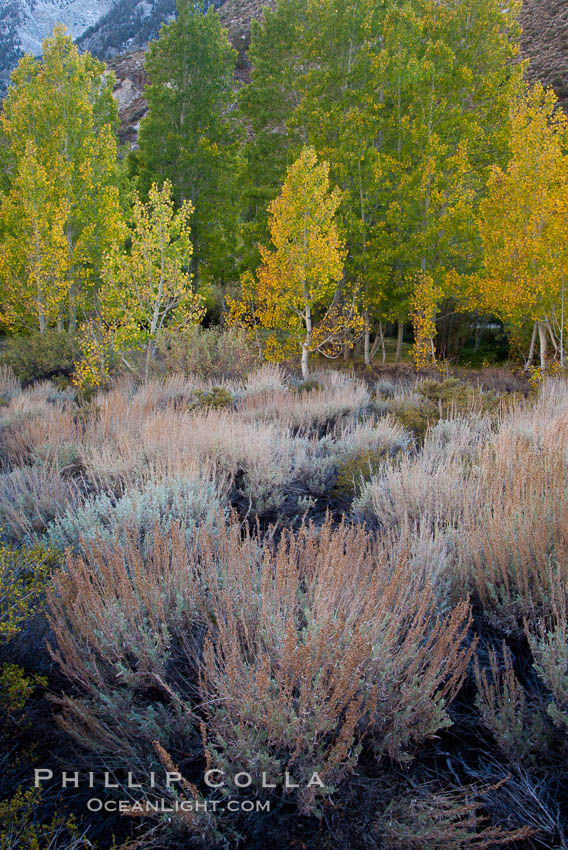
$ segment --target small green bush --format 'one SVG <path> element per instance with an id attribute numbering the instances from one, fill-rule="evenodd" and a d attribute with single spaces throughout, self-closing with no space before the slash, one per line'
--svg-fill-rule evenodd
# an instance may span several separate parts
<path id="1" fill-rule="evenodd" d="M 49 574 L 58 562 L 58 555 L 42 546 L 37 546 L 27 549 L 18 549 L 5 545 L 0 545 L 0 643 L 5 642 L 15 636 L 25 621 L 32 615 L 44 592 Z"/>
<path id="2" fill-rule="evenodd" d="M 210 390 L 195 390 L 194 395 L 197 400 L 196 406 L 214 409 L 226 408 L 232 406 L 233 402 L 233 397 L 229 390 L 224 387 L 219 386 L 215 386 Z"/>
<path id="3" fill-rule="evenodd" d="M 43 333 L 35 332 L 28 335 L 11 337 L 6 343 L 1 359 L 4 364 L 12 369 L 16 377 L 25 383 L 59 377 L 70 378 L 73 374 L 77 351 L 74 336 L 66 332 L 61 332 L 54 329 L 48 329 Z"/>
<path id="4" fill-rule="evenodd" d="M 58 555 L 40 546 L 30 549 L 16 549 L 1 544 L 0 549 L 0 645 L 8 643 L 19 633 L 43 600 L 49 576 L 59 562 Z M 7 744 L 17 727 L 29 723 L 23 711 L 36 688 L 46 686 L 47 682 L 43 676 L 29 675 L 19 666 L 4 662 L 0 667 L 0 743 Z M 0 847 L 5 848 L 2 836 L 0 810 Z"/>
<path id="5" fill-rule="evenodd" d="M 431 403 L 423 401 L 403 400 L 394 400 L 391 406 L 391 410 L 395 418 L 403 427 L 414 435 L 419 441 L 423 440 L 429 427 L 437 423 L 440 417 L 439 410 Z"/>
<path id="6" fill-rule="evenodd" d="M 443 381 L 429 379 L 418 382 L 413 390 L 418 398 L 404 399 L 394 398 L 391 403 L 391 411 L 398 421 L 406 428 L 413 433 L 419 441 L 423 441 L 428 428 L 436 424 L 438 420 L 477 413 L 491 415 L 497 412 L 501 403 L 499 395 L 494 392 L 484 392 L 478 388 L 454 378 L 450 378 Z"/>
<path id="7" fill-rule="evenodd" d="M 296 391 L 299 394 L 309 393 L 315 391 L 319 391 L 323 389 L 322 385 L 315 379 L 309 379 L 304 381 L 303 381 L 297 386 Z"/>
<path id="8" fill-rule="evenodd" d="M 73 442 L 65 442 L 53 448 L 48 443 L 38 447 L 35 452 L 35 465 L 39 467 L 46 466 L 51 466 L 56 468 L 60 474 L 64 474 L 68 475 L 78 471 L 81 467 L 81 446 Z"/>
<path id="9" fill-rule="evenodd" d="M 443 381 L 425 380 L 418 383 L 415 388 L 416 393 L 423 397 L 425 401 L 438 408 L 441 419 L 450 415 L 465 414 L 476 412 L 491 414 L 498 408 L 500 401 L 498 394 L 494 392 L 485 392 L 477 387 L 463 382 L 455 378 L 450 378 Z"/>
<path id="10" fill-rule="evenodd" d="M 353 494 L 361 482 L 369 481 L 380 469 L 388 455 L 387 450 L 382 449 L 367 449 L 356 455 L 345 460 L 339 467 L 336 483 L 333 493 L 338 496 L 349 496 Z"/>
<path id="11" fill-rule="evenodd" d="M 39 815 L 41 800 L 40 792 L 35 789 L 24 790 L 20 788 L 10 799 L 0 802 L 0 847 L 5 850 L 86 850 L 94 845 L 81 835 L 74 818 L 58 814 L 54 815 L 48 823 L 42 822 Z"/>

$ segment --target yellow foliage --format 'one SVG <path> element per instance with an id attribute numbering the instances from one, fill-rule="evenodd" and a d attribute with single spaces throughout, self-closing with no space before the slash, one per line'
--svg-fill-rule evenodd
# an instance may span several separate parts
<path id="1" fill-rule="evenodd" d="M 411 352 L 415 366 L 418 372 L 435 361 L 434 339 L 436 334 L 436 307 L 440 294 L 431 276 L 423 272 L 416 274 L 414 287 L 411 299 L 411 318 L 414 330 L 415 342 Z"/>
<path id="2" fill-rule="evenodd" d="M 514 108 L 511 115 L 512 132 L 510 141 L 511 159 L 506 170 L 494 166 L 489 181 L 489 191 L 480 208 L 479 224 L 485 253 L 485 274 L 480 287 L 485 308 L 516 327 L 535 321 L 547 324 L 551 334 L 562 340 L 566 324 L 565 297 L 568 236 L 568 198 L 566 194 L 568 175 L 568 118 L 558 106 L 555 95 L 538 85 L 526 90 L 524 98 Z"/>
<path id="3" fill-rule="evenodd" d="M 73 330 L 78 311 L 89 307 L 104 253 L 120 232 L 121 216 L 117 184 L 117 146 L 112 127 L 117 112 L 112 96 L 112 79 L 103 77 L 104 65 L 89 54 L 80 55 L 71 38 L 58 25 L 51 38 L 45 39 L 41 60 L 25 55 L 12 75 L 12 83 L 0 116 L 0 128 L 13 168 L 9 190 L 2 199 L 0 218 L 3 240 L 0 256 L 0 283 L 3 287 L 0 320 L 11 329 L 38 328 L 41 332 L 53 324 L 67 322 Z"/>
<path id="4" fill-rule="evenodd" d="M 230 305 L 230 320 L 251 328 L 259 326 L 272 331 L 265 343 L 265 356 L 270 360 L 282 360 L 301 350 L 304 378 L 308 375 L 308 354 L 317 351 L 331 357 L 336 356 L 348 340 L 350 332 L 361 332 L 363 323 L 351 299 L 340 301 L 338 287 L 343 275 L 345 249 L 337 228 L 336 215 L 342 196 L 338 188 L 330 189 L 328 162 L 319 163 L 314 148 L 306 147 L 289 170 L 280 195 L 269 206 L 269 223 L 273 248 L 260 247 L 262 262 L 255 281 L 250 274 L 242 279 L 241 301 Z"/>
<path id="5" fill-rule="evenodd" d="M 192 276 L 186 271 L 192 252 L 189 220 L 194 208 L 188 200 L 175 213 L 171 182 L 165 181 L 161 189 L 155 184 L 150 188 L 148 204 L 135 197 L 132 215 L 132 225 L 129 231 L 131 246 L 129 252 L 116 243 L 105 257 L 102 274 L 103 280 L 99 295 L 100 311 L 99 321 L 86 324 L 82 329 L 83 343 L 83 359 L 77 368 L 76 381 L 81 385 L 101 386 L 108 377 L 109 361 L 113 352 L 125 362 L 128 351 L 146 350 L 146 377 L 149 370 L 156 337 L 164 326 L 180 328 L 199 322 L 204 314 L 204 298 L 192 289 Z"/>

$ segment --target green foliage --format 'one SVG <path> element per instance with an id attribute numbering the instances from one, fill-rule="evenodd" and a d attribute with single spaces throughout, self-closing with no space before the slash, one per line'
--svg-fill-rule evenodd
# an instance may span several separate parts
<path id="1" fill-rule="evenodd" d="M 269 224 L 273 249 L 262 245 L 259 249 L 262 260 L 255 282 L 251 280 L 253 293 L 252 305 L 244 285 L 242 301 L 230 304 L 232 319 L 250 328 L 262 327 L 270 332 L 264 346 L 266 358 L 277 362 L 301 350 L 302 377 L 305 381 L 309 376 L 309 353 L 316 351 L 330 357 L 337 356 L 348 339 L 349 331 L 357 329 L 359 319 L 346 286 L 339 297 L 339 283 L 342 279 L 345 255 L 336 216 L 341 200 L 341 192 L 329 183 L 329 162 L 319 162 L 314 147 L 305 147 L 288 171 L 280 195 L 269 206 L 270 219 Z"/>
<path id="2" fill-rule="evenodd" d="M 299 394 L 309 393 L 323 389 L 322 385 L 315 379 L 313 378 L 306 380 L 302 381 L 296 388 L 296 392 Z"/>
<path id="3" fill-rule="evenodd" d="M 40 545 L 27 549 L 17 549 L 1 544 L 0 549 L 0 642 L 4 642 L 15 636 L 23 624 L 33 613 L 40 601 L 44 592 L 49 574 L 59 562 L 58 554 Z"/>
<path id="4" fill-rule="evenodd" d="M 502 402 L 498 394 L 492 391 L 485 392 L 477 387 L 454 378 L 449 378 L 443 381 L 428 379 L 420 381 L 414 386 L 414 398 L 393 399 L 390 404 L 391 410 L 399 422 L 419 439 L 423 440 L 428 428 L 434 425 L 441 419 L 454 418 L 461 415 L 467 415 L 475 412 L 490 415 L 496 414 Z"/>
<path id="5" fill-rule="evenodd" d="M 36 789 L 24 790 L 20 788 L 10 799 L 0 802 L 0 847 L 4 850 L 89 850 L 93 845 L 85 838 L 81 836 L 73 816 L 68 818 L 56 813 L 49 822 L 42 822 L 39 813 L 39 805 L 41 801 L 40 791 Z"/>
<path id="6" fill-rule="evenodd" d="M 258 245 L 266 242 L 269 236 L 267 206 L 277 195 L 285 176 L 287 167 L 292 163 L 302 147 L 301 131 L 289 126 L 294 106 L 300 97 L 301 72 L 306 65 L 302 38 L 306 6 L 305 0 L 279 0 L 273 8 L 265 8 L 262 22 L 253 20 L 251 28 L 251 44 L 247 55 L 251 64 L 250 83 L 239 93 L 239 106 L 245 120 L 253 131 L 244 148 L 243 199 L 244 214 L 244 250 L 243 265 L 253 269 L 259 262 Z"/>
<path id="7" fill-rule="evenodd" d="M 369 480 L 378 472 L 388 456 L 386 449 L 367 449 L 348 458 L 339 466 L 336 482 L 333 493 L 339 496 L 352 496 L 362 483 Z"/>
<path id="8" fill-rule="evenodd" d="M 26 335 L 9 337 L 4 344 L 1 356 L 1 361 L 13 369 L 14 375 L 26 384 L 37 380 L 52 379 L 59 376 L 69 378 L 73 373 L 75 362 L 78 356 L 78 349 L 76 337 L 72 334 L 51 328 L 42 333 L 37 331 Z"/>
<path id="9" fill-rule="evenodd" d="M 80 54 L 62 26 L 56 26 L 52 36 L 44 40 L 42 57 L 38 59 L 28 55 L 22 58 L 12 77 L 12 85 L 4 102 L 0 123 L 3 144 L 7 145 L 9 164 L 9 188 L 2 200 L 0 221 L 3 249 L 0 253 L 0 282 L 2 286 L 2 321 L 12 329 L 45 329 L 56 324 L 74 331 L 80 314 L 93 308 L 93 294 L 105 252 L 119 235 L 121 216 L 118 192 L 117 146 L 114 131 L 117 121 L 117 107 L 113 97 L 113 76 L 104 74 L 105 66 L 88 53 Z"/>
<path id="10" fill-rule="evenodd" d="M 501 667 L 495 649 L 489 649 L 489 669 L 481 669 L 478 657 L 475 663 L 475 676 L 477 687 L 476 705 L 480 712 L 484 726 L 489 730 L 506 756 L 514 762 L 533 761 L 532 756 L 539 750 L 545 750 L 550 743 L 546 736 L 544 723 L 536 707 L 530 705 L 528 695 L 516 676 L 511 652 L 503 642 L 503 661 Z"/>
<path id="11" fill-rule="evenodd" d="M 144 63 L 150 81 L 145 93 L 149 110 L 140 128 L 138 160 L 140 188 L 144 194 L 154 182 L 172 181 L 176 203 L 191 201 L 195 211 L 192 221 L 193 262 L 192 269 L 196 282 L 203 276 L 216 281 L 228 281 L 234 267 L 235 236 L 238 195 L 237 173 L 238 165 L 234 141 L 235 125 L 230 122 L 236 52 L 231 46 L 215 12 L 211 7 L 204 15 L 201 3 L 191 0 L 177 0 L 177 18 L 162 27 L 159 38 L 151 43 Z"/>
<path id="12" fill-rule="evenodd" d="M 19 666 L 11 664 L 3 663 L 0 667 L 0 714 L 8 715 L 22 710 L 29 699 L 37 688 L 47 686 L 47 678 L 43 676 L 27 676 Z"/>
<path id="13" fill-rule="evenodd" d="M 250 83 L 241 92 L 240 106 L 253 131 L 245 149 L 245 263 L 257 264 L 256 244 L 267 239 L 266 205 L 276 196 L 287 167 L 306 143 L 331 163 L 331 180 L 343 190 L 342 217 L 343 233 L 348 249 L 347 276 L 360 285 L 361 305 L 369 331 L 372 317 L 392 319 L 407 314 L 414 273 L 428 270 L 447 291 L 461 296 L 463 286 L 459 279 L 479 269 L 481 251 L 473 213 L 482 194 L 490 164 L 506 159 L 510 98 L 518 90 L 522 69 L 511 70 L 518 34 L 515 2 L 505 10 L 499 0 L 458 0 L 449 6 L 420 0 L 393 4 L 348 0 L 344 3 L 279 0 L 252 29 Z"/>
<path id="14" fill-rule="evenodd" d="M 83 358 L 77 367 L 76 380 L 82 386 L 102 385 L 108 380 L 110 371 L 109 354 L 119 356 L 126 367 L 131 368 L 129 357 L 137 351 L 145 350 L 144 378 L 148 379 L 155 350 L 156 335 L 167 325 L 180 328 L 196 323 L 202 318 L 204 310 L 202 297 L 193 291 L 192 277 L 186 270 L 193 251 L 189 222 L 194 207 L 187 200 L 175 212 L 171 182 L 165 181 L 162 187 L 152 184 L 148 194 L 148 204 L 143 204 L 138 196 L 134 198 L 131 227 L 126 230 L 128 249 L 117 243 L 105 256 L 102 272 L 102 283 L 99 294 L 99 318 L 84 325 L 82 333 Z"/>
<path id="15" fill-rule="evenodd" d="M 415 392 L 421 396 L 429 403 L 437 407 L 441 418 L 446 418 L 451 415 L 467 414 L 476 411 L 481 413 L 490 414 L 496 412 L 500 402 L 498 394 L 491 391 L 485 392 L 471 384 L 463 382 L 455 378 L 449 378 L 443 381 L 423 380 L 416 384 Z"/>
<path id="16" fill-rule="evenodd" d="M 231 407 L 234 402 L 231 392 L 224 387 L 220 386 L 215 386 L 208 390 L 195 390 L 194 394 L 200 407 L 215 409 Z"/>
<path id="17" fill-rule="evenodd" d="M 419 441 L 423 440 L 429 427 L 435 424 L 438 420 L 440 416 L 438 408 L 431 403 L 424 401 L 410 399 L 412 400 L 395 400 L 391 402 L 391 410 L 396 419 L 403 427 L 414 435 Z"/>
<path id="18" fill-rule="evenodd" d="M 60 562 L 58 554 L 39 546 L 29 549 L 16 549 L 0 544 L 0 645 L 8 642 L 18 634 L 37 609 L 44 596 L 50 574 Z M 27 674 L 21 667 L 4 662 L 0 667 L 0 740 L 5 746 L 18 727 L 28 724 L 24 708 L 36 689 L 48 685 L 45 677 Z M 3 843 L 4 837 L 1 829 L 6 826 L 2 819 L 3 813 L 0 803 L 0 847 L 11 846 Z"/>

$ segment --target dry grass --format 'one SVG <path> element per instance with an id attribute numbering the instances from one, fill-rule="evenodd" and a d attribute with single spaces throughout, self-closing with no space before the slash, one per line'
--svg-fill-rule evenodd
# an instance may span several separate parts
<path id="1" fill-rule="evenodd" d="M 17 395 L 21 392 L 21 386 L 12 369 L 7 365 L 2 363 L 0 366 L 0 397 L 4 402 Z"/>
<path id="2" fill-rule="evenodd" d="M 468 727 L 481 730 L 476 746 L 484 747 L 488 730 L 503 762 L 520 775 L 568 726 L 567 631 L 568 627 L 568 383 L 548 382 L 536 397 L 503 402 L 459 385 L 381 386 L 384 398 L 374 399 L 362 382 L 333 372 L 321 373 L 314 388 L 302 387 L 276 367 L 263 366 L 247 378 L 222 384 L 230 405 L 215 410 L 195 403 L 200 391 L 212 392 L 212 382 L 177 376 L 139 386 L 125 382 L 81 407 L 50 384 L 20 391 L 8 376 L 0 420 L 3 438 L 0 513 L 3 535 L 13 542 L 42 539 L 76 550 L 53 581 L 49 597 L 54 656 L 74 689 L 60 701 L 61 725 L 90 751 L 87 764 L 118 770 L 125 762 L 142 772 L 177 764 L 193 788 L 198 764 L 253 775 L 255 795 L 263 772 L 279 781 L 288 770 L 300 787 L 286 792 L 280 784 L 274 795 L 301 813 L 325 815 L 330 800 L 341 800 L 347 775 L 377 761 L 393 783 L 379 819 L 382 847 L 460 849 L 519 842 L 527 832 L 507 833 L 479 818 L 479 792 L 441 783 L 425 794 L 415 793 L 395 764 L 409 766 L 416 754 L 450 725 L 449 705 L 455 700 L 478 649 L 471 627 L 471 603 L 484 640 L 468 683 Z M 417 439 L 386 409 L 405 406 Z M 226 829 L 222 819 L 191 821 L 198 830 Z M 426 397 L 433 419 L 411 419 L 420 401 Z M 313 772 L 325 787 L 307 787 Z M 444 753 L 445 742 L 428 745 Z"/>
<path id="3" fill-rule="evenodd" d="M 423 850 L 428 847 L 437 850 L 470 850 L 515 844 L 533 835 L 535 831 L 526 827 L 509 831 L 499 826 L 487 826 L 487 818 L 481 813 L 483 797 L 499 789 L 499 785 L 485 788 L 471 788 L 445 792 L 431 793 L 426 790 L 395 801 L 389 807 L 379 825 L 387 850 Z"/>
<path id="4" fill-rule="evenodd" d="M 523 618 L 545 614 L 550 611 L 552 588 L 556 584 L 566 588 L 568 579 L 568 394 L 557 389 L 546 389 L 535 406 L 524 411 L 520 409 L 505 419 L 495 437 L 483 450 L 476 473 L 467 492 L 467 503 L 459 541 L 459 575 L 468 582 L 486 610 L 505 629 L 519 628 Z"/>
<path id="5" fill-rule="evenodd" d="M 417 574 L 404 552 L 376 545 L 360 527 L 334 529 L 329 519 L 320 531 L 306 525 L 296 534 L 285 535 L 277 545 L 262 547 L 256 535 L 245 533 L 238 522 L 202 529 L 189 544 L 180 530 L 165 536 L 156 533 L 155 544 L 145 556 L 132 536 L 125 547 L 95 546 L 82 557 L 71 559 L 57 576 L 50 593 L 50 622 L 58 644 L 53 655 L 81 693 L 81 699 L 63 698 L 63 726 L 80 741 L 108 759 L 126 755 L 138 764 L 153 762 L 152 740 L 158 740 L 174 757 L 196 747 L 195 725 L 200 716 L 207 762 L 232 774 L 244 769 L 260 780 L 263 770 L 280 782 L 288 770 L 301 786 L 293 793 L 300 811 L 309 812 L 357 763 L 362 738 L 366 733 L 377 754 L 406 761 L 419 743 L 448 724 L 447 705 L 457 693 L 475 646 L 465 644 L 470 623 L 467 604 L 459 604 L 448 617 L 437 614 L 435 595 L 427 574 Z M 313 773 L 317 772 L 327 787 L 307 787 Z M 163 696 L 158 709 L 150 699 L 156 689 Z"/>

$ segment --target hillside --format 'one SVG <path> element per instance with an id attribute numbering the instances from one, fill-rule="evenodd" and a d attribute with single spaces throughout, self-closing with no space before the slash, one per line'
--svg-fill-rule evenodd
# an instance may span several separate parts
<path id="1" fill-rule="evenodd" d="M 20 56 L 27 52 L 36 55 L 40 54 L 42 41 L 51 32 L 55 23 L 63 23 L 75 39 L 108 13 L 115 4 L 117 0 L 4 0 L 0 5 L 0 96 L 8 83 L 10 73 Z"/>
<path id="2" fill-rule="evenodd" d="M 568 4 L 563 0 L 525 0 L 521 18 L 523 33 L 521 48 L 522 57 L 530 60 L 527 76 L 531 81 L 538 80 L 553 87 L 564 105 L 568 108 Z M 136 51 L 109 61 L 109 67 L 116 73 L 118 81 L 117 94 L 122 125 L 121 137 L 125 142 L 135 143 L 139 122 L 146 110 L 143 95 L 144 79 L 143 66 L 143 51 Z M 272 4 L 273 0 L 226 0 L 218 10 L 222 22 L 228 31 L 231 42 L 239 52 L 241 76 L 246 64 L 246 53 L 250 40 L 251 20 L 260 18 L 264 7 Z M 111 19 L 114 15 L 114 11 L 107 16 Z"/>
<path id="3" fill-rule="evenodd" d="M 144 80 L 142 51 L 158 34 L 161 24 L 171 18 L 175 11 L 175 0 L 29 0 L 7 0 L 0 9 L 0 96 L 6 84 L 10 70 L 23 52 L 39 53 L 42 39 L 50 32 L 55 22 L 62 21 L 76 38 L 80 49 L 87 50 L 108 61 L 118 80 L 117 95 L 122 123 L 121 138 L 134 144 L 137 134 L 137 128 L 145 109 L 143 96 Z M 568 106 L 568 4 L 563 0 L 525 0 L 522 15 L 522 56 L 531 60 L 527 75 L 530 80 L 538 79 L 554 88 L 563 103 Z M 272 4 L 273 0 L 214 0 L 232 43 L 239 52 L 241 73 L 246 67 L 246 52 L 249 43 L 251 19 L 261 17 L 263 6 Z"/>
<path id="4" fill-rule="evenodd" d="M 525 58 L 531 59 L 527 75 L 530 80 L 540 80 L 546 85 L 553 87 L 564 105 L 568 108 L 568 4 L 563 0 L 525 0 L 521 18 L 523 28 L 522 49 Z"/>

